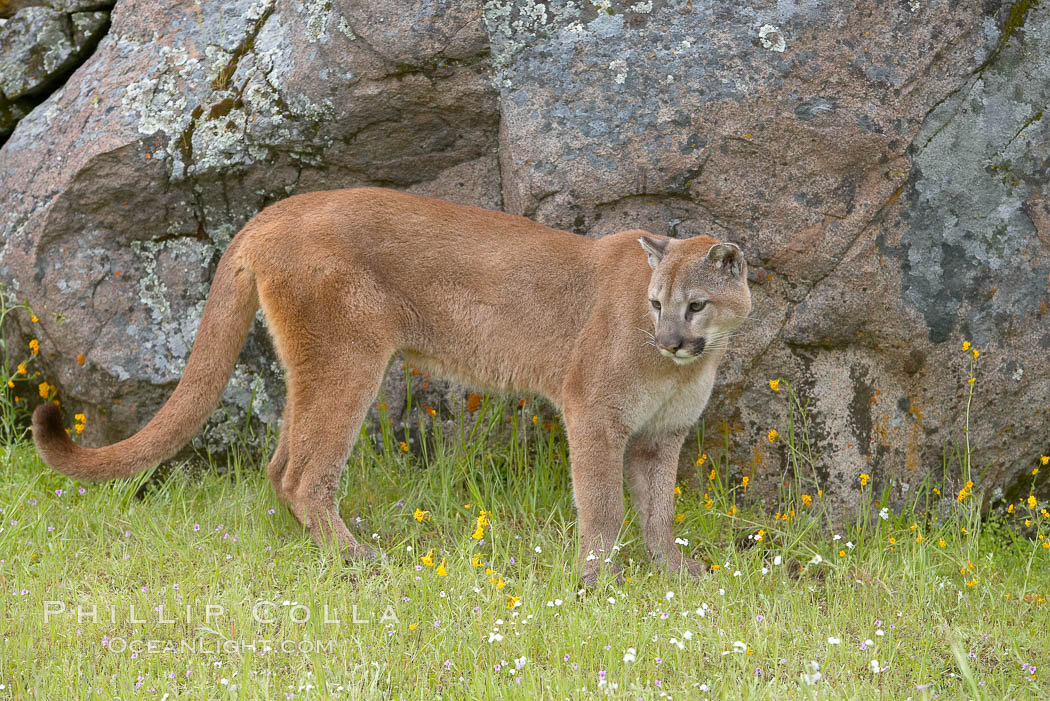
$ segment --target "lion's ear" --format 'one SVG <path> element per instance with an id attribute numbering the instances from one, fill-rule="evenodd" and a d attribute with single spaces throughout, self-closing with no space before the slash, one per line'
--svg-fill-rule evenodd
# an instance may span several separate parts
<path id="1" fill-rule="evenodd" d="M 669 239 L 657 239 L 646 236 L 641 236 L 638 240 L 641 246 L 648 256 L 648 261 L 651 268 L 655 269 L 664 257 L 669 243 Z"/>
<path id="2" fill-rule="evenodd" d="M 741 276 L 746 269 L 746 262 L 743 256 L 741 249 L 735 244 L 727 242 L 722 242 L 714 245 L 710 248 L 706 259 L 711 262 L 716 268 L 725 270 L 735 277 Z"/>

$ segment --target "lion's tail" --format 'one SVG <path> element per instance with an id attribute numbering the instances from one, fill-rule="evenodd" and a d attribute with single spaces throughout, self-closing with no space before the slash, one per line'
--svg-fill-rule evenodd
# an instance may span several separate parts
<path id="1" fill-rule="evenodd" d="M 32 422 L 33 437 L 38 453 L 47 464 L 57 471 L 74 478 L 91 481 L 130 477 L 154 466 L 173 455 L 195 434 L 219 401 L 250 329 L 259 302 L 254 275 L 242 262 L 238 252 L 244 232 L 231 243 L 219 262 L 191 353 L 185 371 L 172 395 L 155 416 L 137 433 L 115 444 L 100 448 L 85 448 L 74 443 L 67 434 L 60 410 L 52 403 L 41 404 L 34 412 Z"/>

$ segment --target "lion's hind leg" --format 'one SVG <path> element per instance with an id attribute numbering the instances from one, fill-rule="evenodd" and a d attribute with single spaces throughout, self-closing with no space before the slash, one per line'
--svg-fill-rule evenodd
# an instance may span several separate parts
<path id="1" fill-rule="evenodd" d="M 266 469 L 267 476 L 280 502 L 289 506 L 290 500 L 284 493 L 282 485 L 284 476 L 289 460 L 289 448 L 291 429 L 291 403 L 289 402 L 284 409 L 277 445 Z"/>
<path id="2" fill-rule="evenodd" d="M 290 427 L 286 427 L 288 458 L 280 483 L 280 492 L 287 500 L 292 511 L 310 532 L 315 542 L 322 547 L 336 549 L 348 560 L 373 558 L 377 555 L 371 548 L 356 541 L 339 515 L 337 495 L 340 478 L 356 436 L 381 383 L 389 355 L 385 353 L 366 354 L 359 351 L 310 364 L 311 373 L 295 372 L 288 398 L 292 419 Z"/>

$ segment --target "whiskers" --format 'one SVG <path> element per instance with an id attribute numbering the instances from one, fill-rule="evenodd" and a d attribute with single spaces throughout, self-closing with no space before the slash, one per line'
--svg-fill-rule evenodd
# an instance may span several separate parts
<path id="1" fill-rule="evenodd" d="M 650 346 L 658 350 L 655 335 L 651 332 L 637 326 L 637 330 L 643 333 L 646 337 L 642 344 L 643 347 Z"/>
<path id="2" fill-rule="evenodd" d="M 730 348 L 730 340 L 742 334 L 734 329 L 733 331 L 714 332 L 708 336 L 701 355 L 701 359 L 713 351 L 731 352 L 737 349 Z"/>

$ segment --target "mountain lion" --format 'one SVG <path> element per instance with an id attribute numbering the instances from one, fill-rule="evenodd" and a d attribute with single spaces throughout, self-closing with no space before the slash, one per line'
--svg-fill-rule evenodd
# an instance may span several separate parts
<path id="1" fill-rule="evenodd" d="M 572 482 L 580 529 L 579 558 L 583 582 L 593 585 L 603 568 L 618 575 L 611 558 L 624 517 L 623 480 L 640 515 L 647 550 L 665 569 L 701 575 L 704 565 L 679 553 L 672 533 L 676 471 L 680 448 L 707 403 L 730 333 L 749 315 L 751 304 L 745 260 L 738 246 L 702 236 L 680 241 L 629 230 L 595 240 L 549 228 L 523 218 L 375 187 L 296 195 L 265 208 L 236 235 L 219 262 L 186 370 L 169 400 L 142 430 L 111 446 L 91 449 L 74 444 L 65 432 L 59 408 L 47 402 L 33 415 L 33 438 L 41 458 L 59 472 L 83 480 L 128 478 L 171 456 L 192 437 L 218 403 L 260 305 L 286 376 L 287 398 L 277 447 L 266 471 L 276 493 L 321 546 L 338 548 L 346 559 L 375 558 L 376 552 L 355 539 L 339 516 L 336 489 L 355 436 L 379 388 L 391 356 L 400 351 L 411 364 L 475 387 L 542 394 L 561 408 L 569 445 Z"/>

